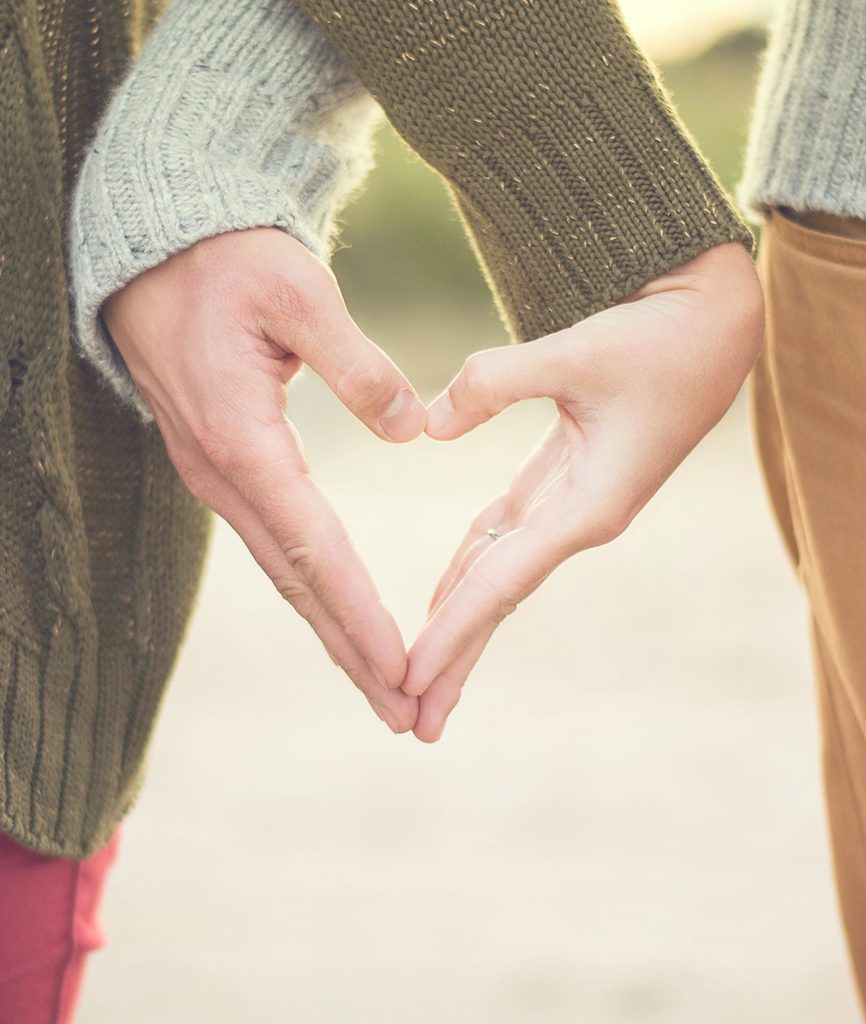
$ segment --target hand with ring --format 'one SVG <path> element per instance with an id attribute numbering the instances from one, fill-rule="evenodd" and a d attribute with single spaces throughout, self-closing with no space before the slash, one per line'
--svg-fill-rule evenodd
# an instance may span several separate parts
<path id="1" fill-rule="evenodd" d="M 709 250 L 651 282 L 624 301 L 573 326 L 528 343 L 486 350 L 472 355 L 447 389 L 429 406 L 427 434 L 440 440 L 456 439 L 518 400 L 545 396 L 555 400 L 557 415 L 549 430 L 507 489 L 476 517 L 434 593 L 426 623 L 410 649 L 404 692 L 421 697 L 414 732 L 421 741 L 437 740 L 470 672 L 499 624 L 563 561 L 579 551 L 616 539 L 691 450 L 728 409 L 759 352 L 763 330 L 763 303 L 752 259 L 740 243 L 726 243 Z"/>

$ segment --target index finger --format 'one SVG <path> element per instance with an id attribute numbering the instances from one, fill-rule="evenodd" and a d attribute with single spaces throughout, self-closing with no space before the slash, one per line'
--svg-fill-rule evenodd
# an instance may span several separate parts
<path id="1" fill-rule="evenodd" d="M 409 665 L 404 684 L 407 693 L 422 694 L 435 679 L 451 669 L 455 662 L 472 646 L 477 650 L 476 658 L 468 664 L 462 659 L 462 671 L 450 675 L 452 689 L 459 690 L 498 625 L 531 593 L 540 585 L 558 563 L 557 552 L 548 540 L 527 525 L 509 532 L 497 540 L 476 559 L 437 608 L 421 631 L 409 651 Z M 478 649 L 478 637 L 485 637 L 484 644 Z"/>
<path id="2" fill-rule="evenodd" d="M 286 421 L 259 429 L 252 437 L 232 439 L 232 452 L 214 461 L 217 469 L 255 509 L 282 552 L 290 569 L 308 586 L 364 659 L 380 683 L 391 690 L 402 685 L 406 667 L 405 646 L 396 623 L 384 607 L 371 576 L 356 551 L 341 520 L 310 475 L 294 428 Z"/>

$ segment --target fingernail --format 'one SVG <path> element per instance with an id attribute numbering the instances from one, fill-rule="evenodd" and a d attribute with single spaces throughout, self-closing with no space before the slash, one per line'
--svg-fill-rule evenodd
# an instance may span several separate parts
<path id="1" fill-rule="evenodd" d="M 389 439 L 397 441 L 409 440 L 417 436 L 423 428 L 426 420 L 426 410 L 411 390 L 403 389 L 397 395 L 387 409 L 380 421 L 380 427 Z"/>
<path id="2" fill-rule="evenodd" d="M 381 705 L 371 700 L 370 699 L 369 703 L 376 714 L 389 728 L 394 733 L 398 733 L 398 723 L 391 713 Z"/>
<path id="3" fill-rule="evenodd" d="M 438 432 L 445 428 L 455 412 L 449 393 L 445 392 L 434 401 L 427 412 L 427 426 L 428 432 Z"/>

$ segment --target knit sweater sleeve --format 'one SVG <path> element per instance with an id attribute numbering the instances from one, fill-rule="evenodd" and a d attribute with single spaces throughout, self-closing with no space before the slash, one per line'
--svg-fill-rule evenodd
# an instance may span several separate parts
<path id="1" fill-rule="evenodd" d="M 121 398 L 147 422 L 153 418 L 102 321 L 99 310 L 107 298 L 138 275 L 207 236 L 257 226 L 276 226 L 290 233 L 327 262 L 336 238 L 336 216 L 373 164 L 371 136 L 382 112 L 325 34 L 300 9 L 285 0 L 174 0 L 109 102 L 73 190 L 68 219 L 69 270 L 75 308 L 77 347 Z"/>
<path id="2" fill-rule="evenodd" d="M 446 179 L 507 326 L 518 340 L 527 340 L 563 328 L 622 299 L 653 278 L 720 242 L 739 241 L 752 251 L 753 238 L 676 115 L 654 70 L 628 33 L 614 0 L 297 0 L 326 31 L 408 143 Z"/>
<path id="3" fill-rule="evenodd" d="M 784 205 L 800 211 L 817 211 L 866 219 L 866 134 L 863 129 L 866 110 L 866 6 L 862 0 L 787 0 L 778 6 L 761 64 L 743 174 L 737 188 L 737 196 L 749 215 L 757 222 L 765 221 L 768 209 Z"/>

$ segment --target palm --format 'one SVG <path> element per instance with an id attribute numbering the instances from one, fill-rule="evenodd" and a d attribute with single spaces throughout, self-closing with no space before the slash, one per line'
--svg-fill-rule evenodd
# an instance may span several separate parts
<path id="1" fill-rule="evenodd" d="M 511 529 L 522 527 L 544 531 L 555 522 L 560 524 L 572 515 L 578 501 L 582 498 L 581 469 L 586 443 L 579 427 L 565 407 L 557 403 L 558 417 L 540 443 L 527 459 L 512 482 L 505 500 L 506 524 Z"/>
<path id="2" fill-rule="evenodd" d="M 564 522 L 573 515 L 576 502 L 583 496 L 580 480 L 580 467 L 584 444 L 577 425 L 563 406 L 557 405 L 560 415 L 521 467 L 506 492 L 484 508 L 474 521 L 437 586 L 429 606 L 429 614 L 433 614 L 494 542 L 488 530 L 493 528 L 501 538 L 520 529 L 549 537 L 560 534 Z M 549 570 L 541 573 L 539 581 L 548 574 Z"/>

